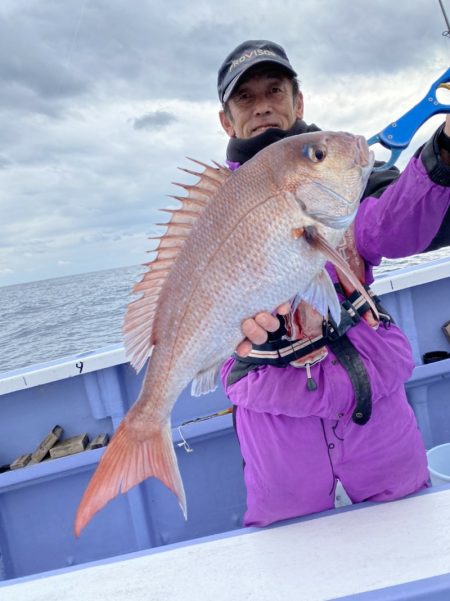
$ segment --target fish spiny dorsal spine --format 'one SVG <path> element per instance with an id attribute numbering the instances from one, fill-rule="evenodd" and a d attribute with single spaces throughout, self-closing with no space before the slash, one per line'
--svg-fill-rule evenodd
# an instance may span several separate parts
<path id="1" fill-rule="evenodd" d="M 183 184 L 175 182 L 174 184 L 186 190 L 187 196 L 170 196 L 181 203 L 181 207 L 177 209 L 165 208 L 160 210 L 171 215 L 170 220 L 166 223 L 155 224 L 166 228 L 165 233 L 160 236 L 153 236 L 148 239 L 158 240 L 158 246 L 152 252 L 156 253 L 153 260 L 144 264 L 148 269 L 143 275 L 141 279 L 133 288 L 133 293 L 141 293 L 140 297 L 129 304 L 123 327 L 124 341 L 127 354 L 133 367 L 138 371 L 143 367 L 156 341 L 153 335 L 153 324 L 159 301 L 166 280 L 194 224 L 213 198 L 230 176 L 232 172 L 226 167 L 214 162 L 214 167 L 193 159 L 188 159 L 203 167 L 203 171 L 195 171 L 184 168 L 178 168 L 200 179 L 194 184 Z"/>

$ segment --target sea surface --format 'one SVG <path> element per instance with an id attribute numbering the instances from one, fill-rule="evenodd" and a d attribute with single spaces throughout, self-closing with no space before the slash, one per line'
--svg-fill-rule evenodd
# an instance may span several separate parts
<path id="1" fill-rule="evenodd" d="M 133 298 L 130 293 L 134 282 L 139 280 L 144 268 L 140 266 L 133 266 L 8 286 L 0 288 L 0 373 L 43 362 L 99 349 L 109 345 L 122 343 L 121 328 L 127 305 Z M 375 271 L 377 278 L 401 268 L 443 258 L 450 257 L 450 247 L 441 250 L 400 260 L 385 260 Z"/>

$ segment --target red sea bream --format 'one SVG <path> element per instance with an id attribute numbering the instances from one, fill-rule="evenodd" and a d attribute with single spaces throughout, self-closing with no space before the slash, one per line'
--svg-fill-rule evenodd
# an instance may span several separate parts
<path id="1" fill-rule="evenodd" d="M 340 308 L 332 283 L 323 267 L 328 259 L 334 262 L 360 291 L 362 287 L 335 250 L 354 217 L 374 160 L 363 137 L 343 133 L 314 132 L 286 138 L 266 148 L 233 173 L 223 166 L 205 166 L 197 184 L 183 186 L 189 193 L 180 199 L 181 208 L 173 211 L 165 233 L 160 240 L 156 255 L 134 290 L 142 295 L 130 304 L 124 322 L 125 345 L 132 365 L 140 370 L 151 355 L 139 397 L 118 428 L 87 488 L 78 509 L 75 526 L 76 535 L 108 501 L 151 476 L 158 478 L 176 495 L 186 517 L 186 499 L 172 441 L 170 418 L 172 408 L 181 392 L 191 380 L 193 394 L 198 395 L 214 389 L 217 372 L 223 361 L 231 355 L 242 338 L 241 325 L 243 320 L 263 310 L 272 311 L 288 299 L 307 302 L 324 315 L 329 312 L 339 322 Z"/>

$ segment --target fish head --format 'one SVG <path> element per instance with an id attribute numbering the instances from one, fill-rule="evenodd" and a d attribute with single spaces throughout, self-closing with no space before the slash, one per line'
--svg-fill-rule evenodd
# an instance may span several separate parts
<path id="1" fill-rule="evenodd" d="M 345 231 L 354 218 L 374 163 L 374 154 L 369 149 L 366 141 L 362 136 L 341 132 L 325 132 L 319 131 L 290 137 L 277 144 L 285 144 L 281 151 L 284 169 L 275 169 L 277 178 L 284 180 L 278 182 L 278 188 L 284 189 L 292 193 L 306 215 L 316 222 L 333 229 Z"/>

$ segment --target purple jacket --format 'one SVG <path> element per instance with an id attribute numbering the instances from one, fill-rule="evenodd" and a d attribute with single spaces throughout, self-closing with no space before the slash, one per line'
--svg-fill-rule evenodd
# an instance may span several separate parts
<path id="1" fill-rule="evenodd" d="M 355 221 L 355 238 L 358 251 L 366 262 L 366 283 L 373 283 L 372 267 L 378 265 L 383 257 L 394 258 L 404 257 L 450 244 L 450 169 L 440 161 L 437 143 L 439 131 L 410 161 L 402 174 L 377 196 L 370 193 L 361 203 Z M 345 370 L 329 348 L 328 356 L 310 369 L 318 388 L 312 391 L 307 389 L 307 375 L 305 369 L 289 365 L 283 368 L 265 365 L 243 371 L 242 377 L 229 377 L 236 363 L 232 357 L 222 367 L 222 381 L 227 395 L 233 404 L 257 412 L 298 417 L 314 416 L 331 419 L 351 411 L 354 398 L 351 382 Z M 409 342 L 397 326 L 383 327 L 374 330 L 363 320 L 347 332 L 347 336 L 360 355 L 370 382 L 373 403 L 393 393 L 410 377 L 414 365 Z M 329 271 L 336 282 L 333 266 L 327 265 Z"/>

